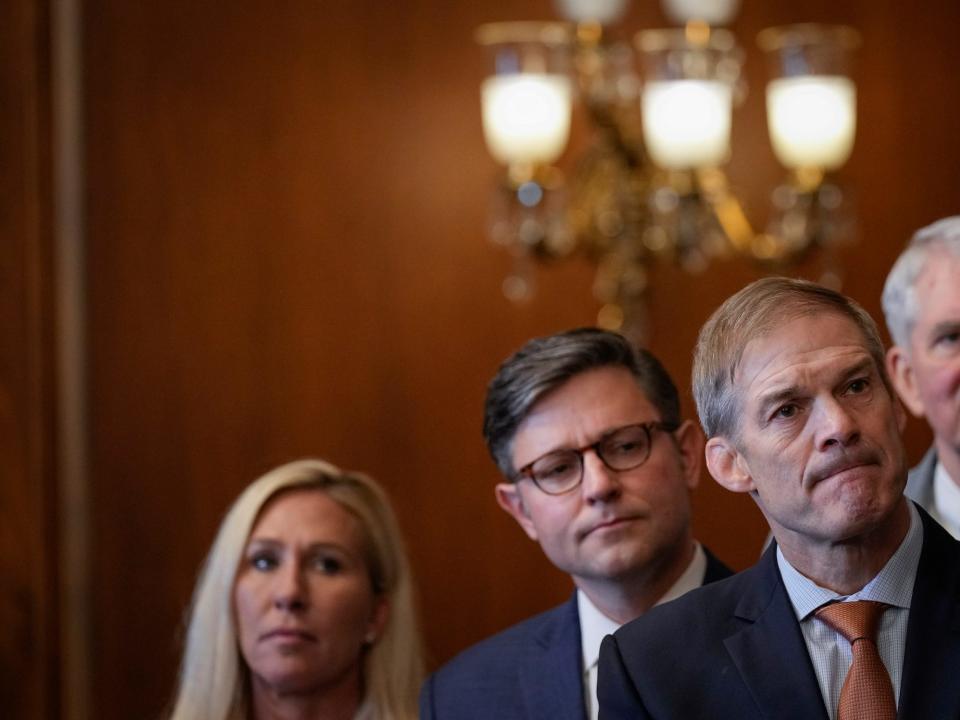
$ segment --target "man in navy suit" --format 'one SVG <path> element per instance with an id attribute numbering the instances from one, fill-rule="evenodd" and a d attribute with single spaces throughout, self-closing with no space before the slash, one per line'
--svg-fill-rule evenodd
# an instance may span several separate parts
<path id="1" fill-rule="evenodd" d="M 693 422 L 681 420 L 677 389 L 659 362 L 648 352 L 635 349 L 621 335 L 589 327 L 533 340 L 504 362 L 488 389 L 484 425 L 486 444 L 505 479 L 495 490 L 497 501 L 541 547 L 551 562 L 572 577 L 577 589 L 567 603 L 521 623 L 463 652 L 425 681 L 420 697 L 420 715 L 423 720 L 552 720 L 597 718 L 596 667 L 602 637 L 655 605 L 731 573 L 691 537 L 690 494 L 699 481 L 704 438 Z"/>
<path id="2" fill-rule="evenodd" d="M 940 220 L 918 231 L 891 270 L 884 287 L 883 306 L 889 331 L 894 342 L 886 357 L 892 381 L 905 405 L 916 417 L 925 417 L 934 433 L 934 442 L 920 463 L 910 473 L 905 494 L 915 500 L 955 537 L 960 537 L 960 215 Z"/>
<path id="3" fill-rule="evenodd" d="M 902 495 L 907 471 L 900 433 L 905 418 L 885 372 L 883 347 L 873 320 L 852 300 L 813 283 L 769 277 L 751 284 L 724 303 L 701 330 L 694 358 L 694 394 L 706 436 L 706 462 L 713 477 L 728 490 L 750 494 L 770 524 L 775 540 L 755 567 L 654 610 L 604 640 L 600 663 L 599 696 L 602 720 L 625 718 L 718 718 L 796 720 L 843 720 L 851 704 L 887 700 L 886 715 L 874 704 L 855 717 L 956 718 L 960 715 L 956 678 L 960 668 L 960 547 L 936 522 Z M 877 692 L 856 696 L 867 646 L 860 645 L 857 672 L 851 672 L 852 644 L 830 623 L 846 601 L 880 611 L 877 631 L 854 636 L 857 642 L 871 634 Z"/>

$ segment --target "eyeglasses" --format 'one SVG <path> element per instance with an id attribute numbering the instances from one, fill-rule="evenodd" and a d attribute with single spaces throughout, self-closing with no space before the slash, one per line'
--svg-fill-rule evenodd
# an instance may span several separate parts
<path id="1" fill-rule="evenodd" d="M 651 451 L 653 431 L 673 432 L 679 427 L 676 423 L 653 422 L 625 426 L 611 431 L 595 442 L 578 449 L 562 449 L 547 454 L 518 470 L 513 479 L 514 483 L 524 477 L 532 480 L 539 489 L 550 495 L 559 495 L 570 491 L 580 485 L 583 477 L 583 455 L 588 450 L 593 450 L 606 467 L 617 472 L 635 469 L 647 461 Z"/>

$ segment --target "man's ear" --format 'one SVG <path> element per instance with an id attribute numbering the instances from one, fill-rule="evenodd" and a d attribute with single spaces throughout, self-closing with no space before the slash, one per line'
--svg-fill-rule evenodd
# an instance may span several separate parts
<path id="1" fill-rule="evenodd" d="M 903 402 L 914 416 L 919 418 L 924 416 L 923 404 L 919 396 L 915 375 L 908 351 L 900 345 L 894 345 L 887 351 L 886 362 L 888 374 L 896 390 Z"/>
<path id="2" fill-rule="evenodd" d="M 685 481 L 689 489 L 694 490 L 699 483 L 704 455 L 704 448 L 705 438 L 698 424 L 686 419 L 674 433 L 681 459 Z"/>
<path id="3" fill-rule="evenodd" d="M 707 439 L 705 451 L 706 464 L 710 473 L 719 484 L 730 491 L 742 493 L 751 492 L 756 489 L 750 472 L 745 459 L 728 439 L 722 436 Z"/>
<path id="4" fill-rule="evenodd" d="M 495 492 L 498 505 L 514 518 L 531 540 L 537 541 L 538 537 L 535 527 L 528 513 L 519 487 L 517 483 L 504 482 L 496 485 Z"/>
<path id="5" fill-rule="evenodd" d="M 895 393 L 891 400 L 894 406 L 894 413 L 898 429 L 901 435 L 902 435 L 906 427 L 907 421 L 907 416 L 906 411 L 904 408 L 904 404 L 899 397 L 898 398 Z"/>

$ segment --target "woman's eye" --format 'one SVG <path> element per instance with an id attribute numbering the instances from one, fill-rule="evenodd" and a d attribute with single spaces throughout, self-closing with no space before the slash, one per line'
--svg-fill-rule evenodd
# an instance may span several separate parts
<path id="1" fill-rule="evenodd" d="M 268 571 L 274 569 L 277 565 L 277 559 L 271 554 L 261 553 L 263 554 L 256 554 L 250 558 L 250 563 L 253 568 L 262 571 Z"/>
<path id="2" fill-rule="evenodd" d="M 338 558 L 327 556 L 321 556 L 316 558 L 315 558 L 313 563 L 315 568 L 326 574 L 335 574 L 339 572 L 343 569 L 343 564 Z"/>

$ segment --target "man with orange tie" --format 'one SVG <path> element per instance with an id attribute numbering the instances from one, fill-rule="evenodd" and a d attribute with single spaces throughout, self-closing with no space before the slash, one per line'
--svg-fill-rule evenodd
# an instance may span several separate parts
<path id="1" fill-rule="evenodd" d="M 905 418 L 885 371 L 883 348 L 873 319 L 851 299 L 812 283 L 769 277 L 752 284 L 724 302 L 701 331 L 694 357 L 694 393 L 707 440 L 705 455 L 710 474 L 726 489 L 750 494 L 770 524 L 775 539 L 756 566 L 653 610 L 603 640 L 599 671 L 600 720 L 639 718 L 718 718 L 796 720 L 892 720 L 896 718 L 955 718 L 960 716 L 960 545 L 923 511 L 902 496 L 908 470 L 899 434 Z"/>

